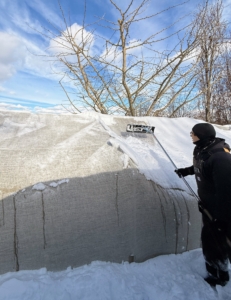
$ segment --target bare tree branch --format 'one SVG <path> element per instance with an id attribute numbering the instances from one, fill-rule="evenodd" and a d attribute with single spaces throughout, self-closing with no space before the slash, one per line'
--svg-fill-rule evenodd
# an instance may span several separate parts
<path id="1" fill-rule="evenodd" d="M 179 109 L 193 99 L 197 72 L 196 67 L 198 61 L 194 57 L 198 46 L 201 27 L 197 24 L 188 24 L 174 31 L 175 24 L 181 21 L 184 16 L 162 29 L 140 39 L 132 38 L 132 26 L 143 22 L 186 3 L 188 1 L 174 5 L 154 14 L 144 15 L 146 6 L 150 0 L 141 0 L 138 5 L 134 8 L 134 0 L 130 0 L 126 8 L 122 10 L 114 0 L 109 1 L 118 14 L 117 24 L 114 20 L 106 20 L 102 17 L 92 24 L 86 24 L 87 0 L 85 0 L 82 25 L 68 23 L 61 5 L 60 7 L 64 28 L 59 35 L 51 35 L 48 30 L 46 37 L 51 36 L 52 57 L 64 67 L 63 75 L 71 81 L 76 91 L 77 102 L 71 99 L 64 85 L 66 81 L 61 78 L 60 83 L 71 105 L 78 112 L 82 110 L 78 108 L 81 104 L 104 114 L 109 114 L 117 112 L 133 116 L 138 114 L 149 115 L 163 114 L 173 103 L 178 103 Z M 159 50 L 157 44 L 174 36 L 175 40 L 170 50 Z M 101 36 L 97 30 L 96 25 L 105 26 L 109 30 L 108 36 Z M 172 29 L 171 33 L 161 36 L 164 31 L 168 31 Z M 188 95 L 184 99 L 180 95 Z"/>

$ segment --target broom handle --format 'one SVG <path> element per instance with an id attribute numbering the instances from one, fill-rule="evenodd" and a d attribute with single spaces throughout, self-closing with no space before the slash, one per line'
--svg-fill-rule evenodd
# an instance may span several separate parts
<path id="1" fill-rule="evenodd" d="M 155 138 L 162 149 L 171 162 L 175 168 L 176 169 L 178 170 L 177 166 L 175 164 L 164 148 L 161 144 L 153 132 L 154 139 Z M 181 177 L 184 182 L 193 195 L 197 198 L 198 201 L 200 201 L 199 197 L 198 196 L 193 190 L 186 180 L 185 179 L 184 177 Z"/>

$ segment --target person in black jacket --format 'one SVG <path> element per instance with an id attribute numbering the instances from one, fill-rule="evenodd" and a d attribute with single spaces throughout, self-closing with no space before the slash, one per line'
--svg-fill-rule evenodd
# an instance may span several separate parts
<path id="1" fill-rule="evenodd" d="M 203 225 L 201 235 L 203 254 L 205 258 L 205 262 L 208 275 L 204 280 L 213 286 L 218 285 L 224 286 L 229 281 L 228 264 L 231 259 L 231 159 L 230 148 L 224 139 L 216 138 L 216 133 L 214 127 L 208 123 L 197 123 L 192 129 L 191 136 L 195 146 L 193 154 L 193 166 L 175 170 L 179 177 L 190 175 L 195 175 L 198 188 L 198 193 L 200 200 L 198 204 L 199 209 L 202 214 Z M 210 218 L 205 212 L 209 212 Z"/>

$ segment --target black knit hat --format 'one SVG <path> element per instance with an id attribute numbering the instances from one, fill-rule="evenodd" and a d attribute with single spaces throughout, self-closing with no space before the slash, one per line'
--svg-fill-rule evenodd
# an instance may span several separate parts
<path id="1" fill-rule="evenodd" d="M 214 128 L 211 124 L 207 123 L 197 123 L 192 129 L 193 133 L 201 140 L 211 137 L 209 138 L 215 138 L 216 134 L 216 132 Z"/>

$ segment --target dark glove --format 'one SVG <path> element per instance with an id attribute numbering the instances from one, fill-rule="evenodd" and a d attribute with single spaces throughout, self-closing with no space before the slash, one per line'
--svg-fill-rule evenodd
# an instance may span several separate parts
<path id="1" fill-rule="evenodd" d="M 175 172 L 179 177 L 180 178 L 184 177 L 188 175 L 190 175 L 189 170 L 189 168 L 179 168 L 181 169 L 176 169 Z"/>

